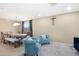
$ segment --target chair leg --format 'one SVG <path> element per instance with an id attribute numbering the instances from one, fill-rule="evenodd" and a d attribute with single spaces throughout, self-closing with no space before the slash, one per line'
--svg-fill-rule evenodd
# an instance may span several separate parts
<path id="1" fill-rule="evenodd" d="M 4 39 L 3 43 L 6 44 L 6 41 Z"/>
<path id="2" fill-rule="evenodd" d="M 9 46 L 11 43 L 12 42 L 8 42 Z"/>
<path id="3" fill-rule="evenodd" d="M 38 55 L 39 54 L 35 55 L 38 56 Z"/>
<path id="4" fill-rule="evenodd" d="M 17 46 L 17 43 L 15 41 L 14 43 L 14 48 L 18 47 Z"/>
<path id="5" fill-rule="evenodd" d="M 25 56 L 28 54 L 24 53 L 24 57 Z"/>
<path id="6" fill-rule="evenodd" d="M 15 48 L 19 46 L 20 46 L 20 42 L 14 42 L 14 46 Z"/>

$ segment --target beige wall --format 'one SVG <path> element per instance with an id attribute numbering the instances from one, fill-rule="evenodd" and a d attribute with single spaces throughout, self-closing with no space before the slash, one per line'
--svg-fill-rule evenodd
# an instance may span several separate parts
<path id="1" fill-rule="evenodd" d="M 0 19 L 0 32 L 16 32 L 16 28 L 14 27 L 13 26 L 13 22 L 12 21 L 8 21 L 3 19 Z"/>
<path id="2" fill-rule="evenodd" d="M 55 25 L 53 25 L 53 23 L 50 17 L 49 18 L 45 18 L 33 20 L 33 35 L 38 36 L 39 36 L 45 33 L 49 34 L 52 41 L 55 41 L 67 43 L 73 43 L 73 37 L 75 36 L 79 36 L 79 12 L 74 12 L 76 13 L 65 14 L 57 16 L 54 17 L 56 17 L 55 21 Z"/>

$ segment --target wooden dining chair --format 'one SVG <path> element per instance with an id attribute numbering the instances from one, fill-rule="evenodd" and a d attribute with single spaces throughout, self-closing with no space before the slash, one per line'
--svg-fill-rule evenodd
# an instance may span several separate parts
<path id="1" fill-rule="evenodd" d="M 4 34 L 5 33 L 1 32 L 1 43 L 5 43 L 5 39 Z"/>
<path id="2" fill-rule="evenodd" d="M 31 36 L 32 38 L 32 32 L 27 32 L 27 36 Z"/>
<path id="3" fill-rule="evenodd" d="M 19 39 L 6 37 L 5 36 L 3 32 L 1 32 L 1 41 L 2 43 L 6 43 L 10 44 L 8 45 L 13 44 L 16 49 L 17 45 L 21 45 L 19 44 L 20 40 Z"/>

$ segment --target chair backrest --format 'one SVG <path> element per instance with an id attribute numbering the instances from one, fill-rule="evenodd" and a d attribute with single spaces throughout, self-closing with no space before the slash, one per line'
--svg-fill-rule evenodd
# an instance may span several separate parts
<path id="1" fill-rule="evenodd" d="M 32 38 L 32 32 L 27 32 L 27 36 L 31 36 Z"/>
<path id="2" fill-rule="evenodd" d="M 3 32 L 1 32 L 1 40 L 5 40 L 5 37 Z"/>
<path id="3" fill-rule="evenodd" d="M 44 34 L 40 36 L 40 44 L 42 45 L 51 43 L 50 42 L 50 40 L 48 35 Z"/>
<path id="4" fill-rule="evenodd" d="M 44 34 L 40 37 L 42 37 L 44 39 L 48 38 L 48 35 Z"/>

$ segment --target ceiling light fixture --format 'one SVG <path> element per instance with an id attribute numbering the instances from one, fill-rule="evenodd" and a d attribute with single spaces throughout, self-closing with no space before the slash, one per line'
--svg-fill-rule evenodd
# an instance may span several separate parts
<path id="1" fill-rule="evenodd" d="M 17 16 L 16 19 L 18 21 L 26 21 L 26 17 L 24 16 Z"/>
<path id="2" fill-rule="evenodd" d="M 17 23 L 14 23 L 13 26 L 19 26 L 21 24 Z"/>
<path id="3" fill-rule="evenodd" d="M 50 3 L 51 6 L 53 6 L 57 4 L 58 3 Z"/>
<path id="4" fill-rule="evenodd" d="M 39 17 L 42 15 L 38 14 Z"/>
<path id="5" fill-rule="evenodd" d="M 68 11 L 70 11 L 72 8 L 70 6 L 65 9 Z"/>

